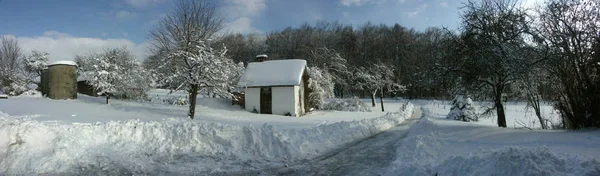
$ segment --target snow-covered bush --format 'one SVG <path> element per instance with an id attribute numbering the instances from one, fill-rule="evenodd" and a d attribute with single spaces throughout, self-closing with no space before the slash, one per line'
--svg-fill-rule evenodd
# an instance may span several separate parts
<path id="1" fill-rule="evenodd" d="M 188 102 L 187 98 L 183 97 L 167 97 L 163 99 L 162 98 L 162 102 L 165 104 L 176 105 L 187 105 L 188 103 Z"/>
<path id="2" fill-rule="evenodd" d="M 38 86 L 34 84 L 31 84 L 25 76 L 20 72 L 18 73 L 14 73 L 8 74 L 6 78 L 5 78 L 3 83 L 0 79 L 0 91 L 1 91 L 6 94 L 12 96 L 16 96 L 21 94 L 26 91 L 30 90 L 34 90 Z"/>
<path id="3" fill-rule="evenodd" d="M 20 95 L 18 96 L 31 97 L 42 97 L 42 93 L 40 91 L 34 90 L 28 90 L 24 92 Z"/>
<path id="4" fill-rule="evenodd" d="M 15 96 L 19 95 L 28 90 L 30 90 L 28 87 L 18 82 L 14 82 L 9 85 L 2 88 L 2 92 L 3 92 L 11 96 Z"/>
<path id="5" fill-rule="evenodd" d="M 326 71 L 320 69 L 316 67 L 308 67 L 307 71 L 309 76 L 309 87 L 310 91 L 308 96 L 309 100 L 308 99 L 308 104 L 318 109 L 322 108 L 326 98 L 332 98 L 334 95 L 334 86 L 331 75 Z"/>
<path id="6" fill-rule="evenodd" d="M 371 112 L 371 108 L 360 99 L 359 98 L 355 96 L 355 97 L 347 99 L 336 99 L 324 104 L 322 108 L 324 110 L 346 111 L 355 112 Z"/>
<path id="7" fill-rule="evenodd" d="M 80 66 L 80 71 L 83 77 L 87 78 L 87 82 L 92 85 L 99 95 L 107 95 L 107 103 L 110 96 L 129 99 L 142 99 L 146 98 L 146 92 L 150 90 L 152 82 L 152 78 L 149 72 L 144 69 L 140 63 L 136 61 L 132 54 L 125 48 L 109 49 L 102 53 L 96 53 L 85 56 L 78 56 L 77 61 Z"/>
<path id="8" fill-rule="evenodd" d="M 478 121 L 479 117 L 471 99 L 462 95 L 456 95 L 452 102 L 452 106 L 450 111 L 448 115 L 447 114 L 447 119 L 459 120 L 467 122 L 472 121 Z"/>

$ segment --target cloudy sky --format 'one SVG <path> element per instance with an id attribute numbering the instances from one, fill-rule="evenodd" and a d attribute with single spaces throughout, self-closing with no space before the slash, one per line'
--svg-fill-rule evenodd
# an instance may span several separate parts
<path id="1" fill-rule="evenodd" d="M 133 50 L 136 56 L 142 59 L 145 55 L 145 43 L 148 33 L 156 24 L 173 6 L 173 0 L 0 0 L 0 35 L 7 35 L 18 39 L 22 47 L 27 51 L 34 49 L 49 52 L 51 61 L 62 60 L 73 60 L 74 55 L 100 50 L 110 47 L 126 46 Z M 421 30 L 431 26 L 443 26 L 451 28 L 456 28 L 458 24 L 458 12 L 461 5 L 461 0 L 215 0 L 220 12 L 225 18 L 227 25 L 224 32 L 263 33 L 282 29 L 288 26 L 297 26 L 306 22 L 313 24 L 318 21 L 338 21 L 346 24 L 361 25 L 368 21 L 377 24 L 392 24 L 397 23 L 406 27 Z M 542 0 L 523 0 L 523 4 L 532 4 Z"/>

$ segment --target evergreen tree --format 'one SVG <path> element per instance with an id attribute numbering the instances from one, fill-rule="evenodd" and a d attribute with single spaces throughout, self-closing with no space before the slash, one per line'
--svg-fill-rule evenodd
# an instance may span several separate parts
<path id="1" fill-rule="evenodd" d="M 472 121 L 478 121 L 479 118 L 476 109 L 473 105 L 473 103 L 471 99 L 462 95 L 456 95 L 454 99 L 452 101 L 452 106 L 449 113 L 446 117 L 448 119 L 458 120 L 467 122 Z"/>

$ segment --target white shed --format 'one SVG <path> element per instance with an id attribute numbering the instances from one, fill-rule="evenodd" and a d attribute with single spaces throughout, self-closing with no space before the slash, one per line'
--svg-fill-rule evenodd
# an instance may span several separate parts
<path id="1" fill-rule="evenodd" d="M 244 88 L 245 109 L 251 111 L 263 114 L 272 114 L 298 116 L 304 115 L 308 108 L 305 104 L 308 98 L 308 74 L 306 71 L 306 61 L 298 59 L 292 59 L 288 60 L 276 60 L 260 62 L 255 62 L 249 63 L 237 86 Z"/>

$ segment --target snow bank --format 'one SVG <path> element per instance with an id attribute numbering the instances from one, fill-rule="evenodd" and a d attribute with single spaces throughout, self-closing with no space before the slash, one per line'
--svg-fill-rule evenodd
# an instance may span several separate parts
<path id="1" fill-rule="evenodd" d="M 362 100 L 356 97 L 348 99 L 339 99 L 331 100 L 331 101 L 324 104 L 322 109 L 325 110 L 345 111 L 356 112 L 371 112 L 371 107 L 366 105 Z"/>
<path id="2" fill-rule="evenodd" d="M 554 176 L 573 175 L 577 176 L 586 175 L 600 175 L 600 162 L 594 159 L 590 160 L 586 160 L 573 156 L 563 156 L 555 154 L 545 147 L 539 147 L 531 149 L 515 147 L 507 147 L 505 149 L 479 152 L 465 156 L 454 156 L 447 159 L 432 170 L 440 175 L 472 175 L 476 176 L 483 175 L 535 175 Z"/>
<path id="3" fill-rule="evenodd" d="M 279 164 L 292 160 L 306 159 L 353 141 L 368 137 L 397 125 L 412 115 L 413 106 L 409 104 L 405 111 L 390 113 L 380 117 L 355 121 L 345 121 L 304 129 L 279 129 L 275 126 L 267 124 L 260 127 L 249 125 L 233 125 L 173 119 L 162 121 L 153 121 L 145 122 L 137 120 L 117 121 L 90 124 L 86 123 L 66 124 L 36 121 L 26 118 L 10 117 L 6 114 L 0 113 L 0 163 L 0 174 L 59 174 L 63 173 L 78 174 L 93 174 L 98 172 L 118 175 L 127 174 L 144 174 L 193 173 L 236 169 L 236 163 L 242 167 Z"/>

